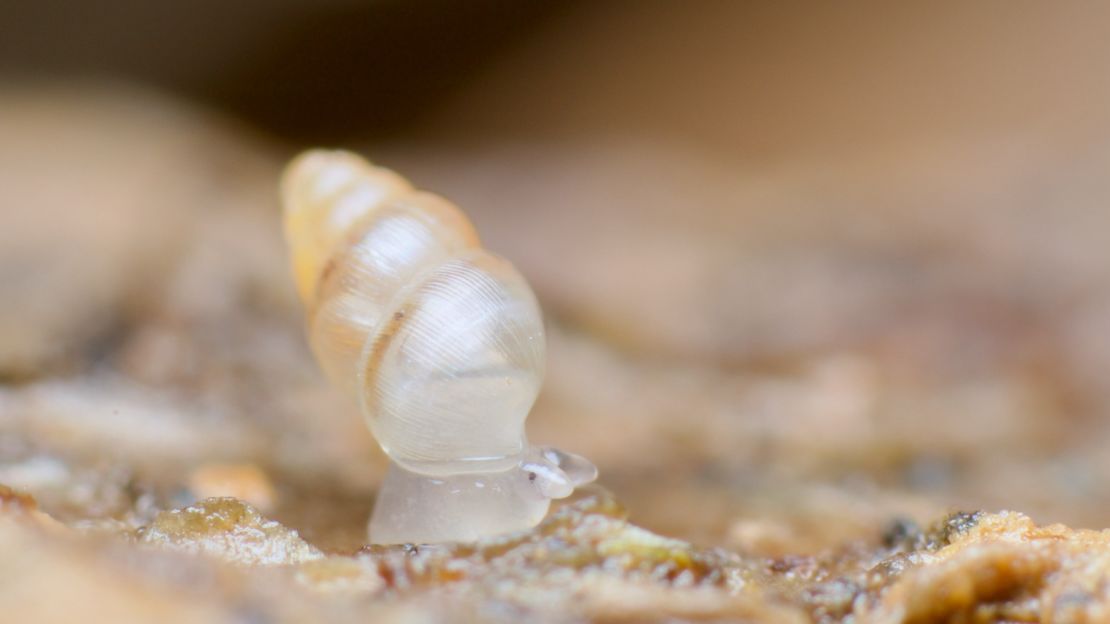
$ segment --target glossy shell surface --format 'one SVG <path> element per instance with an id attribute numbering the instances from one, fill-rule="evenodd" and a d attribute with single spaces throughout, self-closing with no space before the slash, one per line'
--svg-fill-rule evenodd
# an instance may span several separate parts
<path id="1" fill-rule="evenodd" d="M 394 461 L 416 472 L 452 474 L 509 467 L 524 448 L 524 421 L 540 389 L 544 372 L 545 340 L 540 310 L 528 284 L 511 264 L 482 248 L 472 225 L 457 207 L 436 195 L 416 191 L 401 177 L 345 152 L 312 151 L 293 161 L 284 178 L 285 225 L 297 286 L 308 310 L 310 342 L 323 368 L 336 384 L 354 394 L 378 442 Z"/>

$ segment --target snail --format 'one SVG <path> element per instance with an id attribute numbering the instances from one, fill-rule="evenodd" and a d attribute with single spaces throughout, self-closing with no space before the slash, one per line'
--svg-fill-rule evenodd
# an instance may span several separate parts
<path id="1" fill-rule="evenodd" d="M 368 526 L 370 541 L 381 544 L 462 541 L 530 528 L 545 517 L 551 500 L 571 495 L 575 487 L 596 479 L 596 468 L 585 458 L 551 448 L 528 445 L 524 423 L 538 394 L 544 373 L 546 344 L 541 312 L 530 286 L 512 264 L 483 248 L 471 221 L 453 203 L 433 194 L 414 189 L 404 178 L 346 151 L 311 150 L 295 158 L 281 179 L 284 225 L 297 289 L 306 309 L 309 344 L 327 376 L 356 400 L 369 428 L 390 462 Z"/>

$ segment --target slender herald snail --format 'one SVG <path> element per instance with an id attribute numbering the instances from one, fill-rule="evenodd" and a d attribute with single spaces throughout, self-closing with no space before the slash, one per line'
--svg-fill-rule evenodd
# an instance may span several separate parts
<path id="1" fill-rule="evenodd" d="M 416 190 L 403 178 L 348 152 L 313 150 L 296 157 L 281 179 L 284 223 L 296 285 L 307 312 L 308 340 L 321 366 L 333 383 L 355 398 L 370 429 L 391 462 L 369 522 L 370 542 L 387 544 L 461 541 L 530 528 L 546 515 L 551 499 L 568 497 L 575 487 L 596 479 L 596 469 L 587 459 L 547 447 L 529 446 L 523 426 L 540 388 L 545 366 L 545 336 L 540 310 L 530 286 L 511 264 L 483 248 L 469 219 L 452 203 L 436 195 Z"/>

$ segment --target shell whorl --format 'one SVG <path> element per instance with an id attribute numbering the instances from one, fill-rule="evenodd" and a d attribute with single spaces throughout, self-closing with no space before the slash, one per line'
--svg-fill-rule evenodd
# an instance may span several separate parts
<path id="1" fill-rule="evenodd" d="M 354 395 L 379 443 L 395 462 L 422 473 L 454 473 L 512 464 L 524 448 L 524 421 L 538 393 L 543 376 L 545 345 L 541 314 L 531 289 L 511 264 L 482 248 L 472 224 L 456 206 L 438 196 L 414 190 L 406 180 L 347 152 L 313 150 L 292 161 L 283 178 L 284 223 L 298 290 L 307 308 L 309 339 L 318 360 L 332 381 Z"/>

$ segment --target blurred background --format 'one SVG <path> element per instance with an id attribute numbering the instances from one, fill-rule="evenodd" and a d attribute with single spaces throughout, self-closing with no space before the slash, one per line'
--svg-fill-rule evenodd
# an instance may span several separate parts
<path id="1" fill-rule="evenodd" d="M 537 289 L 549 325 L 549 374 L 529 427 L 531 438 L 588 455 L 635 522 L 664 534 L 761 554 L 802 553 L 877 534 L 900 516 L 923 521 L 951 509 L 1018 509 L 1040 521 L 1098 527 L 1110 521 L 1110 138 L 1110 5 L 1082 2 L 800 3 L 251 1 L 236 2 L 0 2 L 0 430 L 0 482 L 32 493 L 50 514 L 74 523 L 143 523 L 154 511 L 211 494 L 211 470 L 236 475 L 248 498 L 322 547 L 358 546 L 384 461 L 353 407 L 325 382 L 308 353 L 280 231 L 275 185 L 282 164 L 303 147 L 349 147 L 456 201 L 473 217 L 488 246 L 513 260 Z"/>

